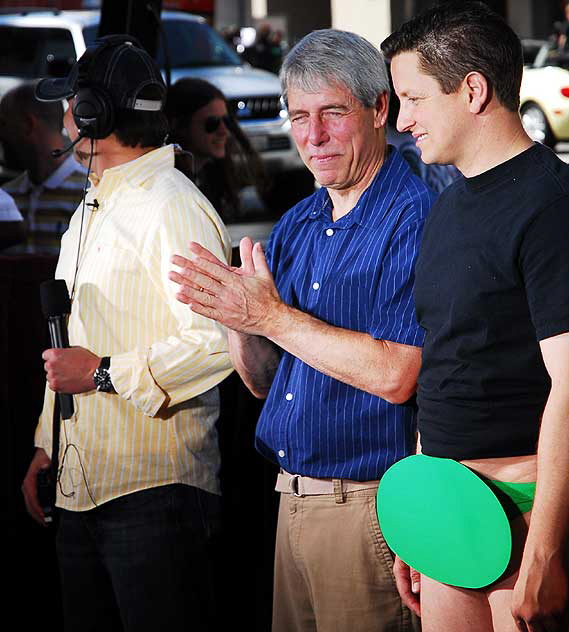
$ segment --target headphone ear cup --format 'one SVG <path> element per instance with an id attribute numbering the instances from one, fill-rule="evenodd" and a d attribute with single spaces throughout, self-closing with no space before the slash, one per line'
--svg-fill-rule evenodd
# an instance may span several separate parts
<path id="1" fill-rule="evenodd" d="M 84 136 L 94 139 L 101 139 L 110 135 L 114 129 L 115 121 L 114 107 L 110 97 L 102 88 L 95 86 L 80 88 L 74 97 L 72 113 L 76 125 L 79 132 Z"/>

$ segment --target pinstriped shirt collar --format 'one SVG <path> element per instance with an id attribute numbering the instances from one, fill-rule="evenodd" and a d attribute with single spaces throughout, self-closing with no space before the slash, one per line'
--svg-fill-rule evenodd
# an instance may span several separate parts
<path id="1" fill-rule="evenodd" d="M 387 157 L 375 176 L 370 185 L 362 194 L 357 203 L 351 211 L 335 222 L 331 220 L 332 203 L 326 188 L 322 187 L 300 212 L 296 221 L 318 220 L 326 224 L 332 225 L 338 229 L 346 229 L 356 224 L 369 227 L 377 226 L 383 217 L 371 212 L 370 207 L 375 208 L 378 199 L 388 195 L 395 197 L 403 183 L 400 177 L 401 169 L 407 167 L 404 159 L 394 147 L 389 146 Z"/>
<path id="2" fill-rule="evenodd" d="M 151 151 L 131 161 L 105 170 L 101 178 L 94 173 L 90 174 L 89 179 L 96 189 L 95 193 L 99 202 L 105 199 L 123 183 L 135 188 L 143 186 L 155 174 L 160 171 L 174 166 L 174 156 L 173 145 L 168 145 Z"/>

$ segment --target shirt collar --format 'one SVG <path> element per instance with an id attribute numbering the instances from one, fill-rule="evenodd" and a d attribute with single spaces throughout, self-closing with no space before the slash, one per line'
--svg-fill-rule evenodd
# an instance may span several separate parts
<path id="1" fill-rule="evenodd" d="M 28 193 L 34 186 L 30 179 L 27 171 L 24 171 L 8 183 L 9 187 L 7 187 L 9 193 L 13 195 L 14 193 L 23 194 Z"/>
<path id="2" fill-rule="evenodd" d="M 35 185 L 31 180 L 27 170 L 23 172 L 13 180 L 15 185 L 13 191 L 17 193 L 27 193 L 33 189 L 41 189 L 45 188 L 52 189 L 58 188 L 71 173 L 76 170 L 79 171 L 84 170 L 86 175 L 86 170 L 78 163 L 73 156 L 69 156 L 64 162 L 60 164 L 56 170 L 45 180 L 41 183 Z"/>
<path id="3" fill-rule="evenodd" d="M 402 182 L 401 171 L 409 169 L 404 159 L 394 147 L 388 146 L 387 156 L 368 188 L 364 191 L 351 211 L 335 222 L 332 222 L 331 215 L 332 204 L 327 189 L 323 187 L 314 194 L 307 205 L 298 215 L 297 222 L 308 220 L 319 220 L 332 225 L 336 228 L 348 228 L 355 224 L 370 227 L 376 225 L 383 216 L 379 217 L 372 210 L 377 205 L 377 201 L 387 195 L 395 199 L 397 191 L 393 190 L 395 185 Z"/>
<path id="4" fill-rule="evenodd" d="M 96 192 L 97 198 L 104 198 L 109 195 L 117 186 L 123 182 L 134 188 L 141 187 L 158 172 L 166 168 L 174 166 L 174 154 L 173 145 L 167 145 L 151 151 L 133 160 L 105 170 L 100 179 L 93 171 L 89 176 L 90 181 L 97 190 Z"/>

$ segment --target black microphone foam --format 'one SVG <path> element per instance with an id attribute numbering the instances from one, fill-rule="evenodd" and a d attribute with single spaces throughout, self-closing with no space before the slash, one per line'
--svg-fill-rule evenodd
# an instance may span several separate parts
<path id="1" fill-rule="evenodd" d="M 71 311 L 71 303 L 68 291 L 67 286 L 64 280 L 52 280 L 43 282 L 40 286 L 40 296 L 42 311 L 48 321 L 48 325 L 51 342 L 54 348 L 65 348 L 69 347 L 69 343 L 67 329 L 66 317 Z M 73 398 L 71 394 L 62 393 L 58 393 L 61 410 L 61 415 L 63 419 L 69 419 L 73 416 L 74 410 Z"/>
<path id="2" fill-rule="evenodd" d="M 71 303 L 66 282 L 61 279 L 44 281 L 40 286 L 40 296 L 43 315 L 47 318 L 70 314 L 71 310 Z"/>

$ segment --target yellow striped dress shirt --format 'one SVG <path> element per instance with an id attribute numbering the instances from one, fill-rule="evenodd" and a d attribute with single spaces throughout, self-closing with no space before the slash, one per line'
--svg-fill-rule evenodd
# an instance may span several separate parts
<path id="1" fill-rule="evenodd" d="M 71 510 L 85 510 L 125 494 L 170 483 L 187 483 L 218 494 L 219 455 L 215 425 L 220 405 L 216 385 L 231 372 L 225 332 L 220 325 L 195 313 L 175 299 L 176 285 L 167 279 L 173 253 L 188 255 L 188 241 L 198 241 L 222 260 L 229 260 L 231 247 L 228 234 L 216 211 L 190 180 L 174 168 L 174 153 L 171 145 L 150 152 L 128 163 L 105 170 L 99 182 L 94 175 L 86 202 L 98 201 L 98 209 L 87 205 L 81 229 L 82 206 L 77 209 L 64 236 L 55 277 L 65 279 L 71 295 L 78 260 L 71 314 L 68 325 L 70 344 L 85 347 L 100 356 L 111 356 L 110 375 L 117 394 L 90 392 L 74 396 L 75 416 L 62 424 L 59 456 L 61 469 L 56 505 Z M 54 394 L 47 386 L 35 443 L 51 455 L 51 431 Z"/>

